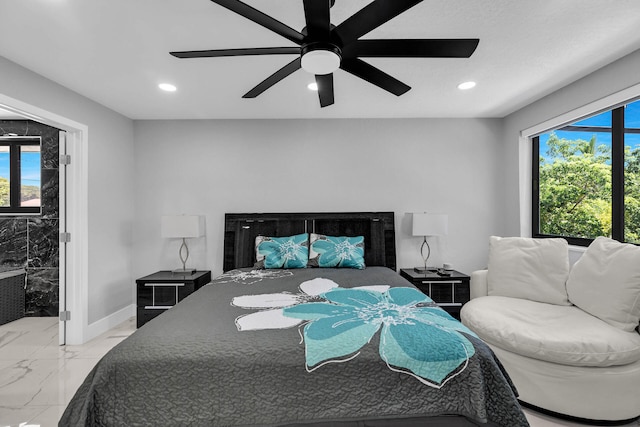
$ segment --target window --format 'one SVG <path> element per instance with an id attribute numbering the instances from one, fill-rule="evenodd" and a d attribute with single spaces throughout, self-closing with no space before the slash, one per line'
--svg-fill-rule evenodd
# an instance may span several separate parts
<path id="1" fill-rule="evenodd" d="M 41 199 L 41 163 L 40 138 L 8 136 L 2 136 L 0 140 L 0 213 L 15 214 L 40 213 Z"/>
<path id="2" fill-rule="evenodd" d="M 539 160 L 533 164 L 533 237 L 557 236 L 566 237 L 570 244 L 587 245 L 597 236 L 608 236 L 617 240 L 640 244 L 640 101 L 636 101 L 542 134 L 533 139 L 533 158 Z"/>

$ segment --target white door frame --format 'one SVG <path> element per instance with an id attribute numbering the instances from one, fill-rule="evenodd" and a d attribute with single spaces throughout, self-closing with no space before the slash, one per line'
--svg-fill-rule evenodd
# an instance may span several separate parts
<path id="1" fill-rule="evenodd" d="M 59 132 L 59 170 L 58 174 L 59 180 L 59 206 L 58 210 L 59 226 L 59 233 L 63 233 L 67 232 L 66 221 L 66 163 L 62 163 L 63 155 L 67 155 L 66 146 L 66 131 L 61 130 Z M 66 296 L 66 271 L 67 267 L 66 254 L 66 247 L 67 243 L 64 243 L 62 239 L 59 239 L 58 249 L 59 247 L 59 278 L 58 297 L 59 313 L 67 313 Z M 66 321 L 59 321 L 59 345 L 66 345 Z M 64 318 L 60 315 L 60 319 Z"/>
<path id="2" fill-rule="evenodd" d="M 35 121 L 61 129 L 67 132 L 66 137 L 67 154 L 71 155 L 71 165 L 67 168 L 66 179 L 66 205 L 64 209 L 67 226 L 67 232 L 71 233 L 71 241 L 67 244 L 65 260 L 65 265 L 60 267 L 62 289 L 66 289 L 66 307 L 70 314 L 70 318 L 66 323 L 66 335 L 64 331 L 65 325 L 59 326 L 62 333 L 60 337 L 61 343 L 66 338 L 66 344 L 82 344 L 87 336 L 88 320 L 88 298 L 87 294 L 88 270 L 88 126 L 10 97 L 0 94 L 0 107 Z"/>

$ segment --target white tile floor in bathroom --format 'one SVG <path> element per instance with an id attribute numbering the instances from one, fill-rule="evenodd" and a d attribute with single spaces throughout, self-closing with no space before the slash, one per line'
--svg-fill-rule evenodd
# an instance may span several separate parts
<path id="1" fill-rule="evenodd" d="M 135 319 L 133 318 L 83 345 L 77 346 L 58 346 L 58 318 L 24 318 L 19 320 L 0 326 L 0 427 L 50 427 L 57 426 L 58 421 L 69 401 L 85 377 L 100 358 L 114 346 L 135 331 Z M 529 410 L 524 410 L 532 427 L 582 426 L 580 424 L 572 423 L 545 416 Z M 640 423 L 636 422 L 625 427 L 639 427 Z"/>

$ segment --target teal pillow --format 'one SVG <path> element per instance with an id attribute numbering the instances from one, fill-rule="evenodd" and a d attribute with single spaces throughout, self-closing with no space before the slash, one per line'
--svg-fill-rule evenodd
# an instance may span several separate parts
<path id="1" fill-rule="evenodd" d="M 310 239 L 309 262 L 309 266 L 318 267 L 327 267 L 365 269 L 364 252 L 364 236 L 350 237 L 339 237 L 329 236 L 312 233 Z"/>
<path id="2" fill-rule="evenodd" d="M 288 268 L 306 268 L 308 260 L 308 249 L 309 245 L 307 232 L 302 234 L 286 237 L 272 237 L 258 236 L 256 239 L 256 251 L 257 265 L 262 266 L 267 269 Z"/>

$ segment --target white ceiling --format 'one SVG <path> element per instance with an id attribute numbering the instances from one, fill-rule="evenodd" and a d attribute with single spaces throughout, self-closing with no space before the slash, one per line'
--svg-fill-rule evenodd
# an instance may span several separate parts
<path id="1" fill-rule="evenodd" d="M 426 117 L 502 117 L 574 81 L 640 47 L 640 0 L 426 0 L 362 38 L 480 38 L 479 47 L 470 59 L 366 58 L 369 62 L 413 88 L 399 98 L 339 69 L 334 75 L 335 105 L 320 109 L 317 94 L 305 88 L 314 78 L 301 69 L 254 99 L 241 99 L 242 95 L 292 59 L 292 55 L 181 59 L 170 56 L 169 51 L 254 47 L 296 46 L 291 42 L 208 0 L 1 0 L 0 55 L 132 119 L 266 118 Z M 304 25 L 302 0 L 245 0 L 249 4 L 300 31 Z M 330 13 L 335 26 L 370 2 L 366 0 L 337 0 Z M 160 82 L 172 82 L 179 91 L 165 94 L 156 87 Z M 470 91 L 458 91 L 458 83 L 473 79 L 479 84 Z"/>

